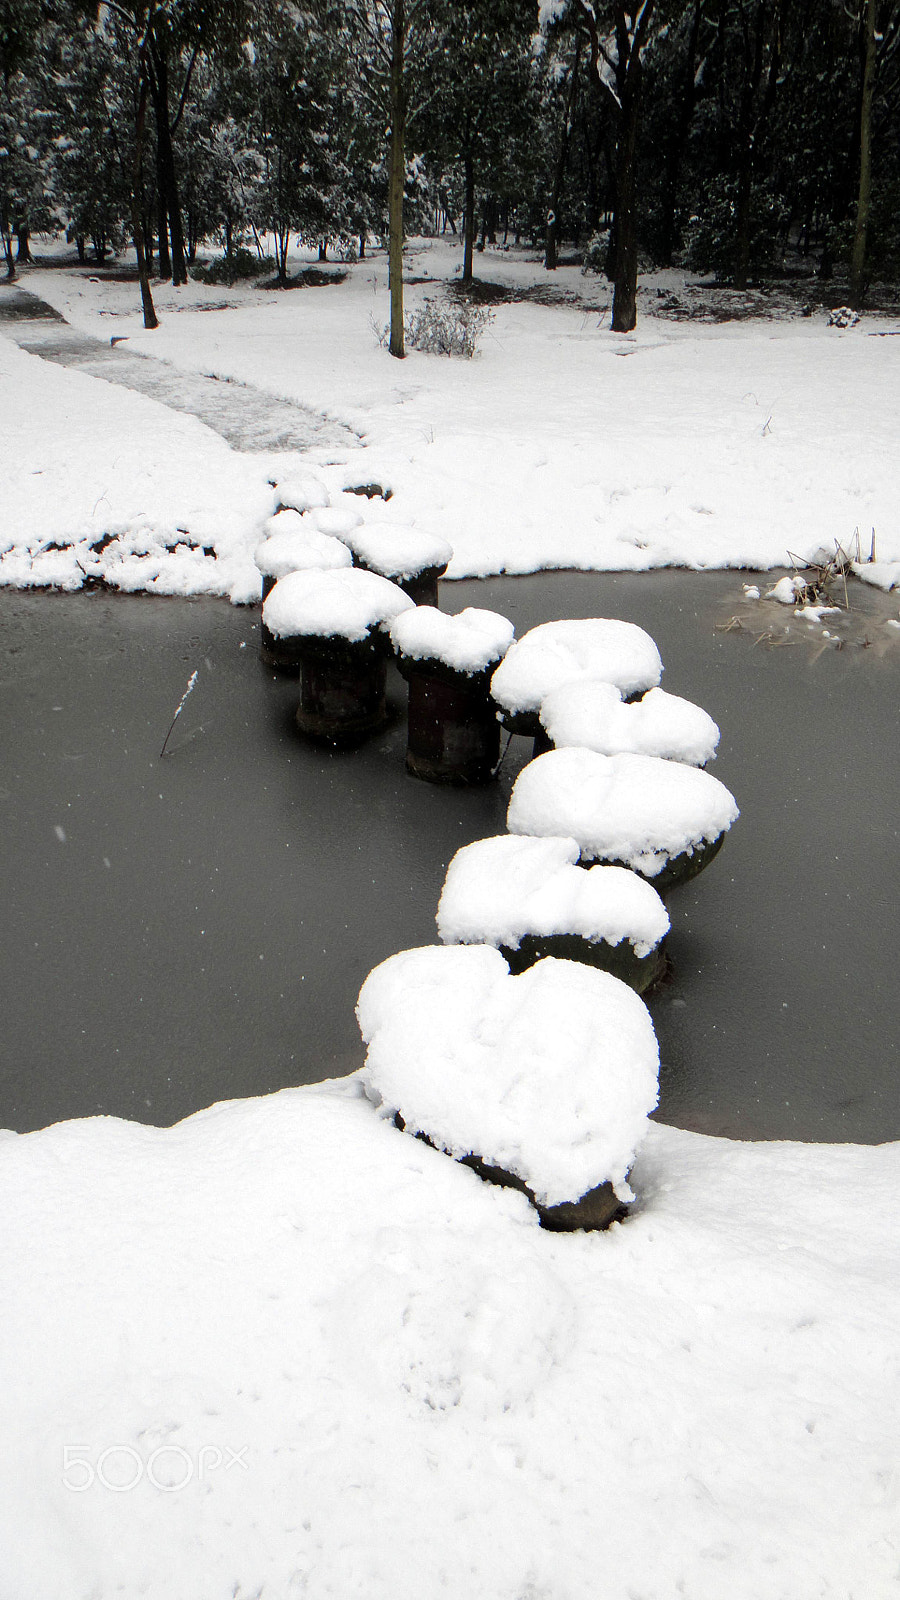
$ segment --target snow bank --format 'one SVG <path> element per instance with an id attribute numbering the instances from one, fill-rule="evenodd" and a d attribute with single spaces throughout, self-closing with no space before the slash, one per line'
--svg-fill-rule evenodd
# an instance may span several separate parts
<path id="1" fill-rule="evenodd" d="M 627 696 L 657 686 L 663 669 L 657 646 L 646 632 L 635 625 L 617 619 L 561 620 L 542 624 L 528 632 L 511 647 L 492 678 L 492 694 L 498 705 L 511 714 L 538 711 L 545 694 L 561 684 L 588 677 L 612 683 Z"/>
<path id="2" fill-rule="evenodd" d="M 33 285 L 78 326 L 107 338 L 111 327 L 128 336 L 130 348 L 168 360 L 176 368 L 238 379 L 341 420 L 362 435 L 359 449 L 315 450 L 293 470 L 323 481 L 331 497 L 352 485 L 376 482 L 393 488 L 392 512 L 398 520 L 431 529 L 454 546 L 451 578 L 549 569 L 644 570 L 665 566 L 772 568 L 788 565 L 788 548 L 802 560 L 874 526 L 882 560 L 900 561 L 900 534 L 893 458 L 900 425 L 900 382 L 893 340 L 868 334 L 898 328 L 897 319 L 872 316 L 843 333 L 825 327 L 824 317 L 703 324 L 654 316 L 656 282 L 681 293 L 683 277 L 641 278 L 638 330 L 615 335 L 597 305 L 607 299 L 604 285 L 565 265 L 548 275 L 532 253 L 487 249 L 479 259 L 478 276 L 519 291 L 586 297 L 592 304 L 501 304 L 475 361 L 453 363 L 412 351 L 396 364 L 373 336 L 371 319 L 388 320 L 387 260 L 380 250 L 351 268 L 342 284 L 275 295 L 250 286 L 155 288 L 162 326 L 145 333 L 135 283 L 91 282 L 84 272 L 40 269 Z M 410 241 L 405 257 L 412 276 L 431 281 L 405 285 L 410 311 L 459 273 L 459 243 Z"/>
<path id="3" fill-rule="evenodd" d="M 853 573 L 863 581 L 887 591 L 900 586 L 900 560 L 896 561 L 856 562 L 851 563 Z"/>
<path id="4" fill-rule="evenodd" d="M 483 943 L 517 950 L 524 934 L 552 935 L 573 933 L 593 942 L 603 941 L 612 946 L 628 940 L 640 960 L 647 956 L 669 931 L 669 916 L 656 890 L 633 872 L 614 866 L 578 867 L 579 847 L 574 839 L 509 834 L 478 841 L 460 849 L 450 862 L 437 912 L 438 933 L 443 943 Z"/>
<path id="5" fill-rule="evenodd" d="M 522 1178 L 542 1205 L 576 1200 L 595 1186 L 610 1180 L 623 1198 L 630 1198 L 626 1177 L 658 1096 L 658 1048 L 647 1008 L 628 986 L 608 974 L 574 962 L 545 959 L 514 978 L 500 954 L 489 946 L 431 946 L 399 953 L 374 969 L 362 987 L 356 1012 L 368 1051 L 363 1077 L 368 1091 L 387 1117 L 399 1112 L 410 1132 L 420 1132 L 457 1158 L 473 1154 Z"/>
<path id="6" fill-rule="evenodd" d="M 364 524 L 347 532 L 346 540 L 355 557 L 369 568 L 391 579 L 409 579 L 432 568 L 444 570 L 453 557 L 452 547 L 444 540 L 420 529 L 399 524 L 380 522 Z"/>
<path id="7" fill-rule="evenodd" d="M 430 606 L 418 606 L 398 617 L 391 626 L 391 636 L 395 649 L 406 658 L 414 660 L 437 660 L 458 671 L 470 675 L 486 670 L 493 663 L 500 660 L 511 644 L 514 633 L 513 623 L 493 611 L 469 607 L 456 614 L 448 614 Z"/>
<path id="8" fill-rule="evenodd" d="M 710 716 L 701 707 L 658 688 L 650 689 L 638 702 L 624 703 L 620 693 L 612 684 L 587 680 L 560 685 L 541 701 L 540 721 L 555 747 L 578 746 L 606 755 L 630 752 L 702 766 L 714 758 L 721 731 Z"/>
<path id="9" fill-rule="evenodd" d="M 522 769 L 513 788 L 507 816 L 508 830 L 517 834 L 570 836 L 576 840 L 583 855 L 621 862 L 651 878 L 661 871 L 668 860 L 718 838 L 740 815 L 733 797 L 720 781 L 697 768 L 633 753 L 605 757 L 587 749 L 569 748 L 544 753 Z"/>
<path id="10" fill-rule="evenodd" d="M 561 1600 L 681 1595 L 705 1600 L 844 1600 L 851 1594 L 887 1600 L 896 1587 L 897 1327 L 900 1322 L 900 1148 L 727 1142 L 651 1123 L 632 1170 L 639 1201 L 625 1226 L 586 1236 L 546 1233 L 522 1195 L 497 1188 L 376 1116 L 352 1079 L 214 1107 L 164 1131 L 105 1117 L 58 1124 L 38 1134 L 0 1136 L 0 1370 L 2 1593 L 14 1600 L 206 1600 L 307 1593 L 309 1600 L 436 1600 L 445 1596 Z"/>
<path id="11" fill-rule="evenodd" d="M 158 402 L 86 375 L 51 365 L 0 338 L 0 420 L 4 443 L 3 491 L 0 497 L 0 583 L 24 587 L 51 585 L 74 591 L 90 576 L 126 592 L 143 589 L 164 594 L 221 594 L 241 603 L 259 598 L 259 576 L 251 555 L 275 502 L 262 465 L 252 457 L 238 455 L 217 435 L 194 418 L 172 412 Z"/>
<path id="12" fill-rule="evenodd" d="M 213 1107 L 167 1131 L 101 1117 L 0 1139 L 0 1367 L 13 1378 L 0 1391 L 0 1517 L 4 1594 L 36 1600 L 215 1600 L 306 1591 L 311 1600 L 437 1600 L 445 1594 L 562 1600 L 677 1594 L 707 1600 L 832 1600 L 894 1591 L 900 1283 L 900 1148 L 731 1143 L 651 1123 L 632 1172 L 640 1200 L 626 1226 L 583 1237 L 544 1233 L 523 1196 L 491 1185 L 375 1116 L 354 1079 Z"/>
<path id="13" fill-rule="evenodd" d="M 398 614 L 414 604 L 398 587 L 380 576 L 352 568 L 325 571 L 313 569 L 291 572 L 277 582 L 263 605 L 263 623 L 276 638 L 311 636 L 342 637 L 352 641 L 362 641 L 371 629 L 390 624 Z"/>

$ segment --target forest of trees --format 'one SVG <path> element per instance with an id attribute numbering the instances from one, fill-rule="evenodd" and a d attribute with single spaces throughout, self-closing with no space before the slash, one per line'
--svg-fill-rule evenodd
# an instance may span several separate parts
<path id="1" fill-rule="evenodd" d="M 613 279 L 613 326 L 633 327 L 638 267 L 684 265 L 741 287 L 782 270 L 788 251 L 823 278 L 846 274 L 849 299 L 861 305 L 873 280 L 897 276 L 900 260 L 900 0 L 540 0 L 217 0 L 0 0 L 0 242 L 10 279 L 38 231 L 63 230 L 84 260 L 133 245 L 142 277 L 145 319 L 152 326 L 151 273 L 184 283 L 203 242 L 221 252 L 223 274 L 257 271 L 263 235 L 274 250 L 273 270 L 284 282 L 291 237 L 348 259 L 376 238 L 391 251 L 393 353 L 402 354 L 401 250 L 404 232 L 452 232 L 464 241 L 464 280 L 471 279 L 478 245 L 523 241 L 542 250 L 550 272 L 567 245 Z"/>

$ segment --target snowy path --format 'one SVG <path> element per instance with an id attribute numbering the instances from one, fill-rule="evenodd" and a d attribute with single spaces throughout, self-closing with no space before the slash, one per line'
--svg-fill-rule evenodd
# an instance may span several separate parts
<path id="1" fill-rule="evenodd" d="M 70 326 L 58 312 L 30 291 L 8 287 L 0 297 L 0 332 L 30 354 L 140 393 L 172 409 L 198 418 L 239 451 L 305 451 L 315 446 L 358 445 L 358 438 L 348 429 L 290 400 L 283 400 L 245 383 L 180 372 L 151 356 L 133 354 L 116 343 L 108 345 Z"/>

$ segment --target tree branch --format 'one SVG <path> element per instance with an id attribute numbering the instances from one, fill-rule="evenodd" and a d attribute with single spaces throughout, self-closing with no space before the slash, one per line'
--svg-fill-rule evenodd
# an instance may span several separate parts
<path id="1" fill-rule="evenodd" d="M 194 68 L 200 52 L 199 40 L 194 47 L 185 78 L 176 114 L 170 126 L 170 136 L 174 137 L 183 114 Z"/>

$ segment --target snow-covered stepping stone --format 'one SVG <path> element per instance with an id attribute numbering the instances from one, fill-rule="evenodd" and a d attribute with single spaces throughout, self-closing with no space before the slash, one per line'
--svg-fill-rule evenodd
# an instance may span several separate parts
<path id="1" fill-rule="evenodd" d="M 414 775 L 432 782 L 481 783 L 493 776 L 499 757 L 500 730 L 490 693 L 490 675 L 513 640 L 513 623 L 494 612 L 470 607 L 453 616 L 423 604 L 401 614 L 391 626 L 391 636 L 400 671 L 409 683 L 409 704 L 407 768 Z"/>
<path id="2" fill-rule="evenodd" d="M 345 540 L 363 524 L 363 518 L 355 506 L 339 505 L 328 505 L 322 509 L 313 509 L 307 513 L 307 521 L 319 532 Z"/>
<path id="3" fill-rule="evenodd" d="M 512 833 L 542 836 L 572 836 L 579 845 L 582 862 L 593 860 L 628 866 L 648 878 L 660 892 L 699 873 L 717 853 L 726 832 L 740 814 L 733 797 L 719 780 L 696 768 L 655 757 L 632 754 L 605 756 L 586 749 L 568 748 L 542 754 L 523 768 L 513 788 L 506 823 Z"/>
<path id="4" fill-rule="evenodd" d="M 348 567 L 352 564 L 352 554 L 341 540 L 319 532 L 310 526 L 305 518 L 293 510 L 282 510 L 266 523 L 267 536 L 254 552 L 254 561 L 263 579 L 262 599 L 266 599 L 276 581 L 294 571 L 316 568 L 320 569 Z"/>
<path id="5" fill-rule="evenodd" d="M 452 547 L 443 539 L 414 527 L 391 523 L 360 523 L 343 535 L 353 554 L 354 564 L 396 582 L 419 605 L 438 606 L 438 583 L 453 555 Z"/>
<path id="6" fill-rule="evenodd" d="M 492 693 L 506 727 L 515 732 L 541 738 L 539 711 L 545 696 L 559 685 L 583 678 L 597 679 L 613 684 L 627 699 L 658 685 L 663 669 L 657 646 L 646 632 L 634 624 L 614 619 L 567 620 L 544 623 L 527 632 L 509 651 L 492 678 Z"/>
<path id="7" fill-rule="evenodd" d="M 263 606 L 263 622 L 276 645 L 275 665 L 300 670 L 300 701 L 296 720 L 301 732 L 331 743 L 355 743 L 384 725 L 386 666 L 390 651 L 389 624 L 413 603 L 398 587 L 387 580 L 352 568 L 296 571 L 277 581 Z"/>
<path id="8" fill-rule="evenodd" d="M 655 756 L 703 767 L 715 754 L 721 734 L 715 722 L 700 706 L 655 687 L 638 699 L 627 703 L 614 685 L 596 680 L 583 680 L 560 685 L 545 697 L 540 708 L 540 724 L 553 747 L 584 747 L 609 756 L 625 752 Z"/>
<path id="9" fill-rule="evenodd" d="M 622 867 L 597 865 L 585 870 L 579 866 L 579 846 L 572 838 L 541 838 L 508 834 L 478 841 L 460 849 L 450 863 L 437 912 L 438 935 L 445 944 L 489 944 L 499 949 L 513 972 L 520 972 L 546 956 L 579 960 L 613 973 L 641 994 L 664 969 L 663 943 L 671 922 L 658 894 L 645 879 Z"/>
<path id="10" fill-rule="evenodd" d="M 457 946 L 414 949 L 391 957 L 370 974 L 360 992 L 356 1015 L 368 1050 L 362 1082 L 383 1114 L 494 1181 L 522 1189 L 537 1207 L 544 1226 L 561 1229 L 606 1227 L 633 1197 L 626 1180 L 658 1095 L 658 1048 L 647 1008 L 632 990 L 611 975 L 573 962 L 547 959 L 513 977 L 500 953 L 488 946 Z"/>
<path id="11" fill-rule="evenodd" d="M 328 492 L 320 480 L 307 473 L 299 473 L 278 480 L 275 486 L 278 500 L 283 508 L 290 508 L 301 514 L 317 509 L 328 507 L 330 502 Z"/>

